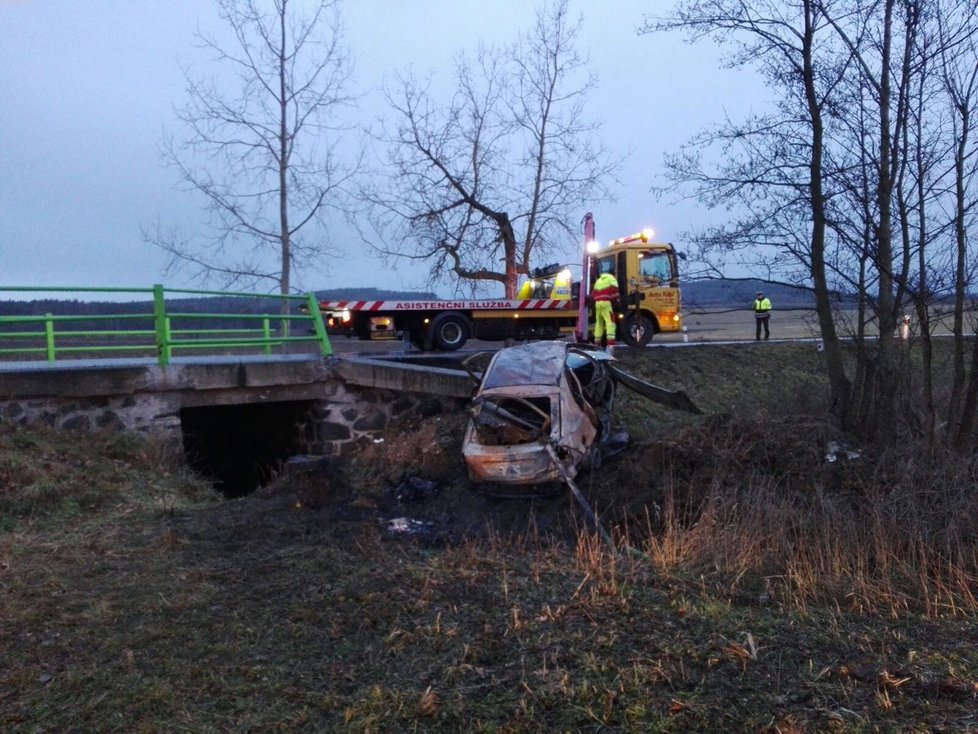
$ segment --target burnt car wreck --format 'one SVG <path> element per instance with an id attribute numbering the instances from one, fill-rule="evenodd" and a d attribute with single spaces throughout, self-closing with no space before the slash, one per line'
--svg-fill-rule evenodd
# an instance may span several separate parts
<path id="1" fill-rule="evenodd" d="M 529 343 L 501 350 L 494 355 L 483 373 L 472 403 L 471 415 L 463 441 L 463 453 L 471 480 L 481 484 L 529 486 L 571 480 L 580 470 L 598 467 L 603 457 L 624 445 L 628 438 L 612 428 L 612 411 L 618 386 L 622 384 L 659 403 L 688 412 L 701 412 L 684 393 L 665 390 L 638 379 L 617 368 L 612 356 L 591 345 L 553 341 Z"/>

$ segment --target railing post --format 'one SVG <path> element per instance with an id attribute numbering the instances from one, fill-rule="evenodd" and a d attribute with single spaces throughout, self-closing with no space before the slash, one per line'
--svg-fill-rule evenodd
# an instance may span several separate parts
<path id="1" fill-rule="evenodd" d="M 172 357 L 173 351 L 172 321 L 171 317 L 166 316 L 165 321 L 165 339 L 167 359 L 167 365 Z"/>
<path id="2" fill-rule="evenodd" d="M 264 318 L 262 322 L 263 330 L 264 350 L 265 354 L 272 354 L 271 334 L 270 319 Z"/>
<path id="3" fill-rule="evenodd" d="M 56 359 L 55 338 L 53 316 L 51 313 L 45 313 L 45 326 L 46 348 L 47 360 L 53 363 Z"/>
<path id="4" fill-rule="evenodd" d="M 164 296 L 164 288 L 162 284 L 154 284 L 153 288 L 154 306 L 154 324 L 158 354 L 158 361 L 161 366 L 168 366 L 172 355 L 169 321 L 167 317 Z"/>
<path id="5" fill-rule="evenodd" d="M 319 306 L 318 299 L 314 293 L 307 293 L 307 306 L 313 323 L 313 327 L 319 343 L 322 356 L 329 356 L 333 353 Z"/>

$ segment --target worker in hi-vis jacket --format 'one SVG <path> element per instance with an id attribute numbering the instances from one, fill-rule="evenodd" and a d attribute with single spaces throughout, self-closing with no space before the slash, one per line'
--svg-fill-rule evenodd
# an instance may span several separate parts
<path id="1" fill-rule="evenodd" d="M 613 306 L 619 297 L 619 286 L 614 274 L 607 272 L 601 274 L 595 281 L 592 291 L 595 315 L 594 335 L 595 339 L 600 341 L 602 347 L 606 348 L 615 346 L 616 328 Z"/>
<path id="2" fill-rule="evenodd" d="M 772 305 L 770 300 L 765 296 L 763 292 L 758 291 L 753 304 L 756 324 L 756 340 L 760 340 L 763 327 L 765 341 L 769 339 L 770 333 L 769 324 Z"/>

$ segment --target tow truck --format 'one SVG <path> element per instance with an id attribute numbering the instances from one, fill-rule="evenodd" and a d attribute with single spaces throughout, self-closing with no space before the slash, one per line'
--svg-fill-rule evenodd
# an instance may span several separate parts
<path id="1" fill-rule="evenodd" d="M 613 240 L 603 248 L 594 238 L 594 221 L 590 213 L 584 217 L 585 243 L 581 281 L 573 281 L 568 267 L 555 264 L 535 269 L 519 290 L 517 299 L 399 300 L 320 300 L 319 306 L 330 335 L 346 336 L 363 340 L 403 339 L 419 350 L 457 351 L 471 338 L 488 341 L 554 339 L 575 334 L 578 341 L 589 341 L 593 316 L 588 296 L 597 277 L 606 271 L 615 274 L 622 295 L 617 310 L 620 338 L 630 346 L 645 346 L 656 333 L 681 331 L 682 323 L 677 253 L 672 243 L 653 243 L 651 229 Z"/>

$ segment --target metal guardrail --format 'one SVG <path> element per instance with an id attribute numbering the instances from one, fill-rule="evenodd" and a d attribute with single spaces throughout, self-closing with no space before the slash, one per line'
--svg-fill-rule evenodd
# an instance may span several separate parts
<path id="1" fill-rule="evenodd" d="M 0 300 L 0 360 L 19 360 L 37 358 L 52 362 L 69 357 L 97 358 L 106 354 L 132 356 L 154 356 L 161 366 L 167 366 L 179 352 L 192 352 L 197 354 L 260 353 L 271 355 L 303 343 L 313 346 L 323 356 L 331 356 L 332 350 L 315 294 L 281 295 L 183 289 L 167 289 L 161 284 L 148 288 L 0 287 L 0 297 L 21 292 L 36 301 L 40 295 L 62 294 L 75 301 L 63 301 L 65 313 L 19 314 L 4 313 L 4 302 Z M 177 296 L 231 299 L 250 306 L 269 304 L 268 312 L 226 311 L 222 313 L 175 310 L 167 300 Z M 130 295 L 135 300 L 124 303 L 97 302 L 106 313 L 78 313 L 86 308 L 77 301 L 79 295 L 91 299 L 98 294 L 106 296 Z"/>

